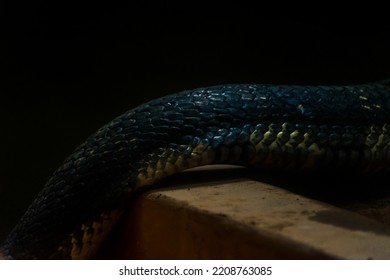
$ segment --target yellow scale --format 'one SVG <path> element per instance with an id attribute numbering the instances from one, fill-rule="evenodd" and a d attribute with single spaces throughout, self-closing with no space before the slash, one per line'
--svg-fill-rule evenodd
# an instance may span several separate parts
<path id="1" fill-rule="evenodd" d="M 77 238 L 73 233 L 69 235 L 70 242 L 72 247 L 70 253 L 70 258 L 75 260 L 80 259 L 93 259 L 97 254 L 99 249 L 104 241 L 107 237 L 111 230 L 114 225 L 118 220 L 122 212 L 122 211 L 117 209 L 112 211 L 101 214 L 99 221 L 94 221 L 89 224 L 82 224 L 80 228 L 81 229 L 82 237 L 81 239 Z M 61 255 L 66 255 L 64 246 L 60 246 L 58 249 Z"/>

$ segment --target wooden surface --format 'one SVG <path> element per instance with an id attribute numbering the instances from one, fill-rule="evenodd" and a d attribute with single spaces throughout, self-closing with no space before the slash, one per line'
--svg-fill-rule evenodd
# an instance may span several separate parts
<path id="1" fill-rule="evenodd" d="M 346 202 L 342 198 L 352 196 L 332 189 L 343 187 L 344 181 L 330 185 L 332 180 L 320 180 L 313 178 L 306 181 L 290 177 L 273 179 L 275 174 L 268 178 L 243 168 L 228 166 L 215 166 L 194 169 L 179 174 L 161 184 L 161 188 L 144 193 L 134 201 L 108 241 L 100 258 L 113 259 L 390 259 L 390 226 L 385 223 L 382 214 L 379 221 L 361 214 L 368 211 L 374 216 L 387 211 L 387 207 L 369 211 L 367 205 L 353 201 Z M 327 197 L 334 204 L 339 207 L 307 197 L 314 193 Z M 331 198 L 339 192 L 340 199 Z M 290 187 L 299 184 L 296 188 Z M 304 190 L 299 193 L 300 188 Z"/>

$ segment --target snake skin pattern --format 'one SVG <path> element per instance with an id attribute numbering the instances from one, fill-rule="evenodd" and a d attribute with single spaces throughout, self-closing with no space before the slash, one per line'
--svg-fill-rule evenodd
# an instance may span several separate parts
<path id="1" fill-rule="evenodd" d="M 93 258 L 109 230 L 120 215 L 121 210 L 138 189 L 146 185 L 150 185 L 167 176 L 188 168 L 215 163 L 225 163 L 243 165 L 256 165 L 265 169 L 279 169 L 295 171 L 358 171 L 362 172 L 385 171 L 390 168 L 390 143 L 389 132 L 390 110 L 390 81 L 354 86 L 285 86 L 263 85 L 227 85 L 189 90 L 151 101 L 120 116 L 99 130 L 74 151 L 55 172 L 2 245 L 2 254 L 10 258 L 21 259 L 46 259 Z"/>

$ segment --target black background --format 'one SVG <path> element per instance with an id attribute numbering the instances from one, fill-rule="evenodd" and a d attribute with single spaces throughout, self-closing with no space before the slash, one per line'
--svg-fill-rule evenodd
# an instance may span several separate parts
<path id="1" fill-rule="evenodd" d="M 257 5 L 248 5 L 243 2 L 216 4 L 182 4 L 165 1 L 156 3 L 131 1 L 118 4 L 113 1 L 80 5 L 37 3 L 1 7 L 2 14 L 0 107 L 1 121 L 0 144 L 0 241 L 20 216 L 54 170 L 72 150 L 99 127 L 123 112 L 150 99 L 185 89 L 225 83 L 331 84 L 357 83 L 390 78 L 390 49 L 389 26 L 386 19 L 372 13 L 371 18 L 350 12 L 347 18 L 342 14 L 318 14 L 321 7 L 298 13 L 286 11 L 281 14 L 279 6 L 273 9 Z"/>

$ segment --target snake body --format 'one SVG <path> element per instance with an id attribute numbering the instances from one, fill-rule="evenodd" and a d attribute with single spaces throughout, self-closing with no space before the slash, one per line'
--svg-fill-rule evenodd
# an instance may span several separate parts
<path id="1" fill-rule="evenodd" d="M 366 172 L 385 171 L 390 168 L 390 81 L 350 86 L 287 86 L 265 85 L 226 85 L 188 90 L 151 101 L 125 113 L 101 128 L 73 152 L 55 172 L 2 245 L 1 251 L 4 256 L 17 259 L 90 258 L 96 253 L 98 246 L 129 200 L 143 186 L 150 185 L 167 176 L 188 168 L 215 163 L 225 163 L 243 165 L 256 165 L 262 168 L 281 169 L 294 171 L 315 170 Z"/>

